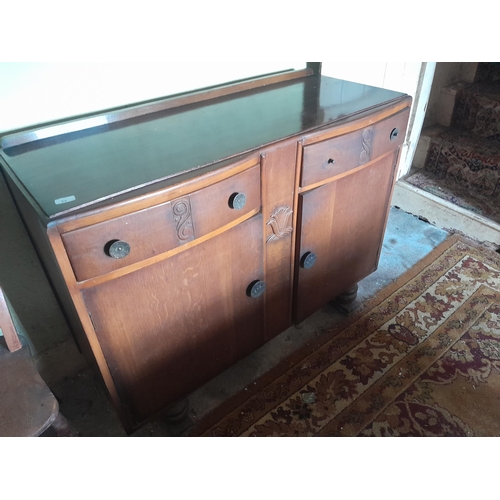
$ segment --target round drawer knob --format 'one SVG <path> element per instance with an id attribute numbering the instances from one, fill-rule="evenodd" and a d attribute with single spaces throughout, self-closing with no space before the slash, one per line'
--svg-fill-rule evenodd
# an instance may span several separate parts
<path id="1" fill-rule="evenodd" d="M 126 257 L 130 252 L 130 245 L 124 241 L 116 240 L 111 240 L 105 247 L 105 251 L 107 255 L 111 257 L 116 259 L 120 259 Z"/>
<path id="2" fill-rule="evenodd" d="M 395 128 L 391 131 L 390 136 L 390 140 L 393 141 L 397 139 L 399 135 L 399 129 L 397 128 Z"/>
<path id="3" fill-rule="evenodd" d="M 244 193 L 233 193 L 229 199 L 229 207 L 232 209 L 240 210 L 241 209 L 245 206 L 246 202 L 246 197 Z"/>
<path id="4" fill-rule="evenodd" d="M 251 283 L 250 284 L 247 289 L 247 295 L 252 298 L 257 298 L 259 297 L 265 292 L 266 286 L 265 282 L 260 280 L 256 280 Z"/>
<path id="5" fill-rule="evenodd" d="M 335 159 L 331 158 L 329 158 L 327 163 L 329 164 L 333 164 L 331 165 L 335 164 Z"/>
<path id="6" fill-rule="evenodd" d="M 317 257 L 315 253 L 311 252 L 306 252 L 302 257 L 300 263 L 301 267 L 308 269 L 312 267 L 315 263 L 317 259 Z"/>

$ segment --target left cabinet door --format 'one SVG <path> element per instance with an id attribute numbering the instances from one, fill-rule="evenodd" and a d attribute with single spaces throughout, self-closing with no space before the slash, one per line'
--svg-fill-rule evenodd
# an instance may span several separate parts
<path id="1" fill-rule="evenodd" d="M 264 310 L 265 288 L 263 249 L 263 217 L 259 214 L 222 233 L 155 264 L 88 289 L 83 292 L 85 302 L 120 398 L 134 426 L 185 396 L 264 343 Z"/>

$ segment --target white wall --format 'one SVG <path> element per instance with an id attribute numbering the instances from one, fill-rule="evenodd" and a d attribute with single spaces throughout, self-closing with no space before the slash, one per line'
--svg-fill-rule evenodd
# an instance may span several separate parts
<path id="1" fill-rule="evenodd" d="M 322 74 L 333 77 L 379 87 L 404 93 L 412 96 L 413 100 L 406 139 L 402 149 L 398 178 L 409 173 L 424 120 L 436 63 L 408 62 L 358 62 L 354 63 L 344 62 L 322 62 Z"/>
<path id="2" fill-rule="evenodd" d="M 0 63 L 0 134 L 10 131 L 56 120 L 80 115 L 206 87 L 236 80 L 283 70 L 304 68 L 306 62 L 242 63 L 29 63 Z"/>
<path id="3" fill-rule="evenodd" d="M 353 63 L 347 62 L 322 62 L 322 72 L 324 75 L 374 86 L 406 93 L 413 96 L 415 91 L 415 84 L 418 79 L 422 63 L 420 62 L 357 62 Z"/>

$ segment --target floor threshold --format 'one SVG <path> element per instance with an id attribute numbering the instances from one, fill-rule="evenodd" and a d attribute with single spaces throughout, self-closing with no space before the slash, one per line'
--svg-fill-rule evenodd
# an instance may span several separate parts
<path id="1" fill-rule="evenodd" d="M 416 187 L 403 180 L 397 180 L 392 201 L 392 205 L 396 206 L 407 212 L 425 219 L 434 225 L 443 229 L 457 231 L 474 238 L 497 249 L 500 245 L 500 224 L 473 212 L 467 210 L 437 196 Z"/>

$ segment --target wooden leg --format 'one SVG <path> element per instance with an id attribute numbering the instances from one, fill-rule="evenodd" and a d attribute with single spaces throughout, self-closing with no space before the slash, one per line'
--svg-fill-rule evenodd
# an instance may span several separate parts
<path id="1" fill-rule="evenodd" d="M 170 406 L 166 409 L 164 413 L 167 423 L 176 423 L 183 419 L 187 415 L 189 408 L 189 403 L 188 399 L 184 399 Z"/>
<path id="2" fill-rule="evenodd" d="M 332 304 L 341 312 L 346 315 L 350 314 L 355 307 L 354 303 L 356 299 L 358 290 L 358 284 L 356 284 L 335 298 Z"/>
<path id="3" fill-rule="evenodd" d="M 189 430 L 193 427 L 193 422 L 188 414 L 189 410 L 189 403 L 188 399 L 184 399 L 167 408 L 163 413 L 166 422 L 174 436 L 186 436 L 189 434 Z"/>
<path id="4" fill-rule="evenodd" d="M 357 295 L 358 289 L 358 284 L 356 284 L 338 296 L 336 299 L 339 303 L 347 305 L 348 304 L 350 304 L 355 301 Z"/>
<path id="5" fill-rule="evenodd" d="M 55 432 L 58 437 L 76 437 L 80 434 L 73 428 L 69 421 L 59 412 L 51 426 L 51 427 Z"/>

